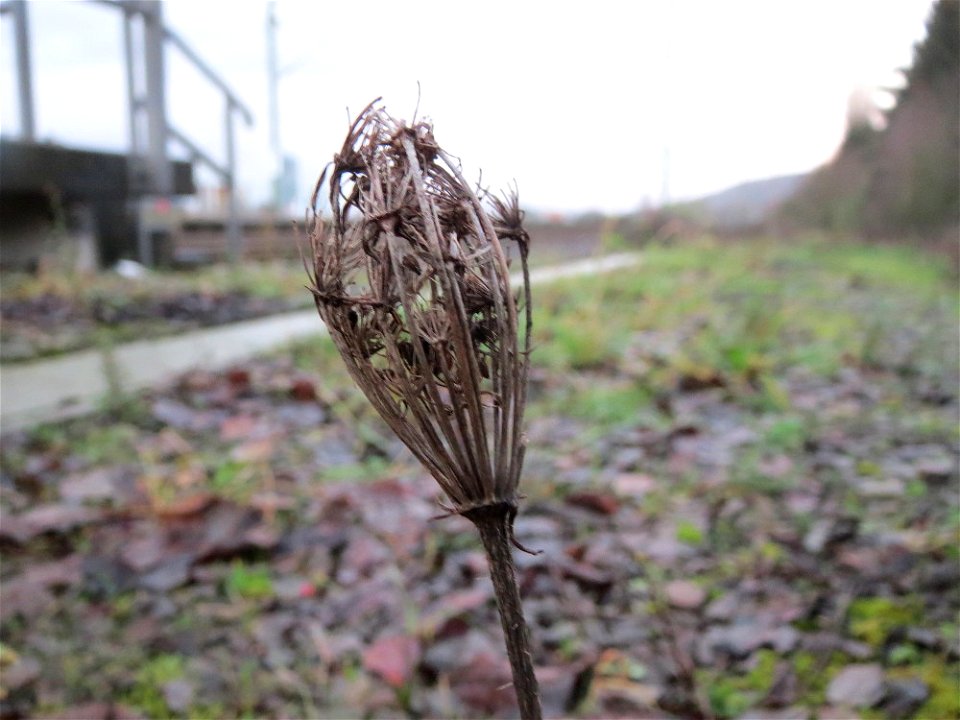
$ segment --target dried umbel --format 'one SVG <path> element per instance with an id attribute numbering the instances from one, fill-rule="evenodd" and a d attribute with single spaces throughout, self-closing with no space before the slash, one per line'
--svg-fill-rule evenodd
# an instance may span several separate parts
<path id="1" fill-rule="evenodd" d="M 524 449 L 522 430 L 530 334 L 530 313 L 526 236 L 516 198 L 489 198 L 490 211 L 486 210 L 451 158 L 435 142 L 430 125 L 423 121 L 409 126 L 371 105 L 357 118 L 330 169 L 329 195 L 333 218 L 329 229 L 316 221 L 311 235 L 313 254 L 312 287 L 317 307 L 353 378 L 386 421 L 438 481 L 458 514 L 502 501 L 515 507 Z M 514 243 L 524 274 L 522 299 L 511 293 L 505 240 Z"/>
<path id="2" fill-rule="evenodd" d="M 374 102 L 355 119 L 341 150 L 321 177 L 313 201 L 311 288 L 319 311 L 353 378 L 387 423 L 436 479 L 450 501 L 450 510 L 474 521 L 487 550 L 523 718 L 539 717 L 539 704 L 510 553 L 524 450 L 523 424 L 531 327 L 527 240 L 516 195 L 484 198 L 487 208 L 463 177 L 456 161 L 439 147 L 428 122 L 403 123 L 392 118 Z M 316 216 L 317 196 L 328 172 L 332 223 L 328 226 Z M 523 289 L 516 297 L 510 286 L 508 254 L 520 259 Z"/>

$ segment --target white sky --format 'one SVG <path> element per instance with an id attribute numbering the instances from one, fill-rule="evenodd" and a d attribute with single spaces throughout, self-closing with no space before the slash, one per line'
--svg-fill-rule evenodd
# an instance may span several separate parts
<path id="1" fill-rule="evenodd" d="M 482 168 L 484 184 L 494 189 L 516 180 L 523 205 L 537 210 L 623 212 L 662 200 L 665 158 L 670 199 L 692 198 L 752 179 L 809 170 L 830 159 L 844 135 L 847 99 L 856 88 L 895 87 L 924 31 L 932 0 L 724 0 L 594 0 L 590 3 L 488 0 L 482 3 L 402 1 L 313 2 L 282 0 L 276 5 L 279 28 L 281 137 L 284 148 L 299 163 L 298 215 L 320 171 L 343 142 L 349 110 L 354 113 L 380 94 L 394 116 L 411 119 L 421 84 L 420 115 L 433 119 L 437 138 L 448 151 L 461 157 L 470 178 Z M 33 0 L 30 5 L 38 137 L 81 146 L 121 150 L 128 145 L 120 13 L 110 7 L 77 1 Z M 240 188 L 254 205 L 266 201 L 275 167 L 268 140 L 265 3 L 257 0 L 168 0 L 164 20 L 202 56 L 252 109 L 256 126 L 238 131 Z M 217 92 L 172 49 L 167 50 L 169 115 L 172 123 L 217 157 L 223 157 L 222 102 Z M 4 15 L 0 53 L 0 128 L 15 136 L 18 124 L 10 20 Z"/>

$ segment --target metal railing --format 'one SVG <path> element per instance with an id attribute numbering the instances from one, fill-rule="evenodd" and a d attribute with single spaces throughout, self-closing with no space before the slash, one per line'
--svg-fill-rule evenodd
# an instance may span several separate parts
<path id="1" fill-rule="evenodd" d="M 231 261 L 239 260 L 243 252 L 243 240 L 236 193 L 236 158 L 234 116 L 239 114 L 248 126 L 253 125 L 253 116 L 249 109 L 227 85 L 180 36 L 162 24 L 162 3 L 157 0 L 89 0 L 122 11 L 124 16 L 124 43 L 132 180 L 134 187 L 144 194 L 163 196 L 171 194 L 173 181 L 167 149 L 168 141 L 173 141 L 188 152 L 191 163 L 203 163 L 219 176 L 227 192 L 227 214 L 226 223 L 228 255 Z M 169 125 L 166 109 L 166 78 L 164 50 L 167 45 L 174 47 L 223 95 L 225 103 L 224 122 L 225 160 L 220 162 L 192 142 L 184 132 Z M 11 14 L 13 19 L 21 137 L 28 142 L 36 141 L 29 26 L 26 0 L 3 0 L 0 4 L 0 14 Z M 151 243 L 142 227 L 137 249 L 141 259 L 147 265 L 153 263 Z M 142 52 L 134 51 L 139 30 Z"/>

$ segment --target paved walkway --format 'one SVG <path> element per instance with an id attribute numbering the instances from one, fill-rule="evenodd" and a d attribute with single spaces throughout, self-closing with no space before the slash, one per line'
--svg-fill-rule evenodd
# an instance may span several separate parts
<path id="1" fill-rule="evenodd" d="M 217 369 L 283 345 L 297 339 L 326 332 L 314 309 L 274 316 L 191 332 L 173 337 L 131 342 L 108 350 L 87 350 L 52 359 L 20 364 L 0 365 L 0 432 L 12 431 L 39 423 L 89 413 L 114 391 L 131 392 L 167 382 L 177 375 L 197 367 Z M 531 271 L 531 283 L 542 283 L 563 278 L 611 271 L 640 263 L 640 254 L 622 253 L 577 261 Z"/>

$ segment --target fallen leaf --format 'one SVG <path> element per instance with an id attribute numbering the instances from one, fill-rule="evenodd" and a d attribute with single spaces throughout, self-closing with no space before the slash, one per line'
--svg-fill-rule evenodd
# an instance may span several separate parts
<path id="1" fill-rule="evenodd" d="M 381 638 L 364 651 L 362 658 L 364 667 L 369 671 L 378 675 L 393 687 L 399 688 L 406 684 L 410 679 L 420 656 L 420 647 L 417 639 L 408 635 L 391 635 Z"/>
<path id="2" fill-rule="evenodd" d="M 82 557 L 78 554 L 74 554 L 61 559 L 42 563 L 28 567 L 21 577 L 27 582 L 48 588 L 69 586 L 79 583 L 82 577 Z"/>
<path id="3" fill-rule="evenodd" d="M 220 430 L 220 439 L 224 441 L 231 441 L 243 438 L 249 437 L 252 433 L 257 424 L 256 418 L 250 415 L 245 414 L 228 417 L 221 423 Z"/>
<path id="4" fill-rule="evenodd" d="M 154 512 L 162 518 L 172 519 L 193 516 L 203 512 L 217 500 L 216 496 L 208 492 L 200 492 L 176 498 L 172 501 L 160 503 L 154 506 Z"/>
<path id="5" fill-rule="evenodd" d="M 250 373 L 247 369 L 241 368 L 231 368 L 227 373 L 227 381 L 235 392 L 239 393 L 247 390 L 251 383 L 251 378 Z"/>
<path id="6" fill-rule="evenodd" d="M 19 543 L 24 543 L 39 535 L 50 532 L 59 533 L 67 533 L 80 526 L 94 522 L 102 517 L 102 513 L 92 508 L 61 504 L 49 504 L 39 506 L 20 514 L 3 518 L 4 534 Z"/>
<path id="7" fill-rule="evenodd" d="M 305 378 L 298 378 L 291 383 L 290 394 L 293 399 L 303 402 L 315 401 L 317 398 L 317 393 L 313 381 Z"/>
<path id="8" fill-rule="evenodd" d="M 572 493 L 565 498 L 565 502 L 570 505 L 580 507 L 605 515 L 614 515 L 619 509 L 619 502 L 614 496 L 604 493 L 584 491 Z"/>
<path id="9" fill-rule="evenodd" d="M 247 441 L 233 448 L 230 454 L 231 459 L 239 462 L 248 463 L 264 462 L 270 459 L 276 451 L 277 441 L 277 437 L 265 437 Z"/>

